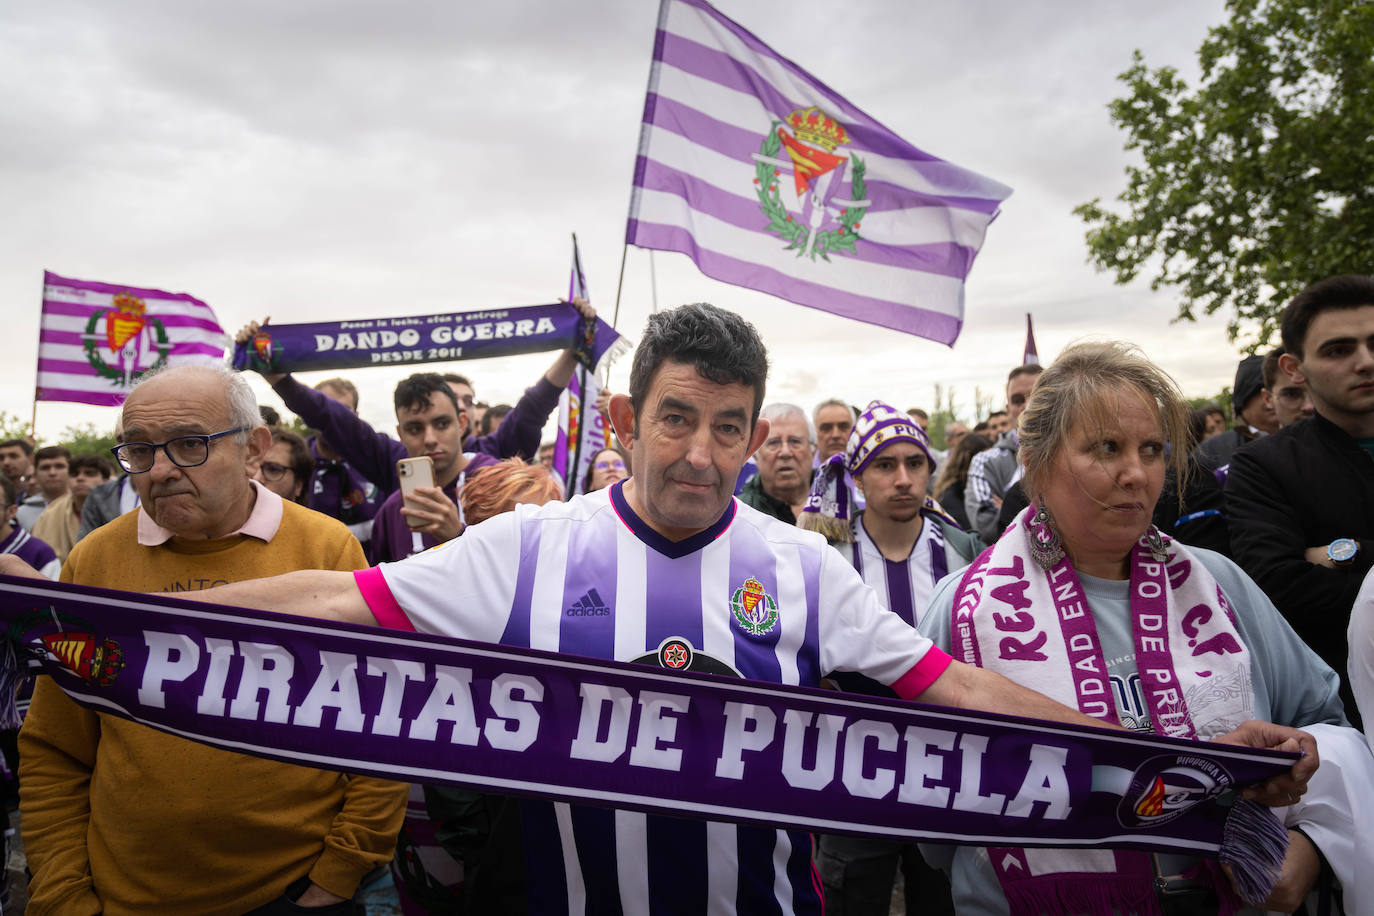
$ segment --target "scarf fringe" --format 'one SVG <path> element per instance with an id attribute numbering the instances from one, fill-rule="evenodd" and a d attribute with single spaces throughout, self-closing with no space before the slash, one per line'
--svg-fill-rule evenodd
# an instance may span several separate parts
<path id="1" fill-rule="evenodd" d="M 633 350 L 631 343 L 622 335 L 615 340 L 603 353 L 592 370 L 604 380 L 605 374 L 612 364 L 620 358 Z"/>
<path id="2" fill-rule="evenodd" d="M 0 730 L 18 729 L 22 723 L 17 704 L 18 689 L 28 673 L 26 668 L 21 667 L 12 642 L 8 640 L 0 640 L 3 646 L 0 650 Z"/>
<path id="3" fill-rule="evenodd" d="M 1279 879 L 1288 844 L 1287 830 L 1270 809 L 1251 800 L 1238 800 L 1227 817 L 1219 857 L 1221 862 L 1231 866 L 1236 889 L 1245 902 L 1257 906 L 1269 896 Z"/>
<path id="4" fill-rule="evenodd" d="M 1152 883 L 1135 876 L 1115 876 L 1103 873 L 1061 873 L 1053 876 L 1005 883 L 1002 888 L 1008 902 L 1011 916 L 1043 916 L 1050 913 L 1071 913 L 1092 916 L 1113 916 L 1118 913 L 1138 914 L 1142 916 L 1162 916 Z"/>
<path id="5" fill-rule="evenodd" d="M 848 520 L 824 515 L 813 512 L 804 512 L 798 522 L 798 526 L 807 530 L 816 531 L 831 541 L 849 543 L 855 540 L 852 530 L 851 524 Z"/>

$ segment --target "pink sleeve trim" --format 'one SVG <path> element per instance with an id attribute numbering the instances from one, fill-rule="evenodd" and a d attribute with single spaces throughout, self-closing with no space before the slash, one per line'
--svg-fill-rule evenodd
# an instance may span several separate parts
<path id="1" fill-rule="evenodd" d="M 364 600 L 381 627 L 414 632 L 416 629 L 394 597 L 379 566 L 353 572 L 355 581 Z"/>
<path id="2" fill-rule="evenodd" d="M 907 700 L 915 700 L 929 688 L 946 670 L 952 662 L 952 657 L 937 647 L 932 646 L 922 658 L 908 671 L 889 686 L 900 697 Z"/>

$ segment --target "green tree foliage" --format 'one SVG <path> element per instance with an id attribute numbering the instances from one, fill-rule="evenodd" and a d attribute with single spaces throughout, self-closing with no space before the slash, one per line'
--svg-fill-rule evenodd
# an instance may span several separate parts
<path id="1" fill-rule="evenodd" d="M 28 421 L 6 411 L 0 411 L 0 441 L 21 438 L 29 438 L 32 432 L 32 426 Z"/>
<path id="2" fill-rule="evenodd" d="M 1306 285 L 1329 275 L 1370 271 L 1369 241 L 1374 235 L 1374 4 L 1365 0 L 1228 0 L 1228 22 L 1211 30 L 1198 52 L 1202 81 L 1191 89 L 1172 67 L 1150 70 L 1137 50 L 1131 67 L 1119 77 L 1130 92 L 1109 105 L 1112 121 L 1127 133 L 1126 149 L 1140 152 L 1140 163 L 1127 168 L 1127 188 L 1117 199 L 1126 213 L 1109 212 L 1096 198 L 1073 211 L 1086 221 L 1090 263 L 1126 284 L 1144 270 L 1153 271 L 1152 288 L 1172 287 L 1180 291 L 1179 319 L 1228 310 L 1230 339 L 1254 333 L 1256 348 L 1270 339 L 1283 304 Z"/>
<path id="3" fill-rule="evenodd" d="M 94 424 L 87 423 L 79 426 L 68 426 L 58 439 L 58 443 L 66 447 L 73 455 L 86 454 L 96 454 L 114 461 L 109 451 L 117 442 L 112 430 L 108 432 L 100 432 Z"/>

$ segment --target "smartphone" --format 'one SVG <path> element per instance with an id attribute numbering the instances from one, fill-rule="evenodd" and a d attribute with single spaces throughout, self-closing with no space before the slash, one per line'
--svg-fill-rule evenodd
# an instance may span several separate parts
<path id="1" fill-rule="evenodd" d="M 422 457 L 397 460 L 397 468 L 403 500 L 407 495 L 412 495 L 417 487 L 435 487 L 433 461 L 428 455 Z M 415 528 L 424 526 L 423 521 L 407 516 L 406 520 L 409 527 Z"/>

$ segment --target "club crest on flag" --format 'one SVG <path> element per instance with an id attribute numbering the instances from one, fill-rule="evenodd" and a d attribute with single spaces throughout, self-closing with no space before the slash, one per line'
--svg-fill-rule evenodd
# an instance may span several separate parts
<path id="1" fill-rule="evenodd" d="M 42 643 L 61 664 L 88 684 L 106 686 L 113 682 L 125 665 L 124 655 L 118 643 L 110 639 L 102 640 L 91 633 L 71 632 L 59 632 L 42 636 Z"/>
<path id="2" fill-rule="evenodd" d="M 829 252 L 854 254 L 861 219 L 871 202 L 864 199 L 866 165 L 856 156 L 836 155 L 837 148 L 850 142 L 846 129 L 817 106 L 792 111 L 785 120 L 774 121 L 753 158 L 755 162 L 755 190 L 763 216 L 769 220 L 766 229 L 786 240 L 785 250 L 797 250 L 797 255 L 830 260 Z M 831 199 L 844 178 L 846 165 L 850 165 L 851 199 L 834 204 Z M 792 172 L 793 208 L 789 208 L 779 185 L 784 169 Z"/>
<path id="3" fill-rule="evenodd" d="M 98 376 L 110 380 L 116 388 L 128 388 L 140 378 L 165 366 L 171 350 L 166 328 L 157 317 L 149 314 L 144 300 L 128 292 L 113 296 L 111 308 L 93 313 L 88 320 L 82 339 L 87 361 Z M 113 360 L 105 360 L 102 350 L 108 350 Z M 97 329 L 104 322 L 103 334 Z"/>
<path id="4" fill-rule="evenodd" d="M 755 636 L 765 635 L 774 629 L 778 620 L 778 611 L 776 601 L 766 591 L 763 585 L 756 579 L 750 576 L 733 594 L 731 600 L 731 608 L 735 620 L 746 633 Z"/>

